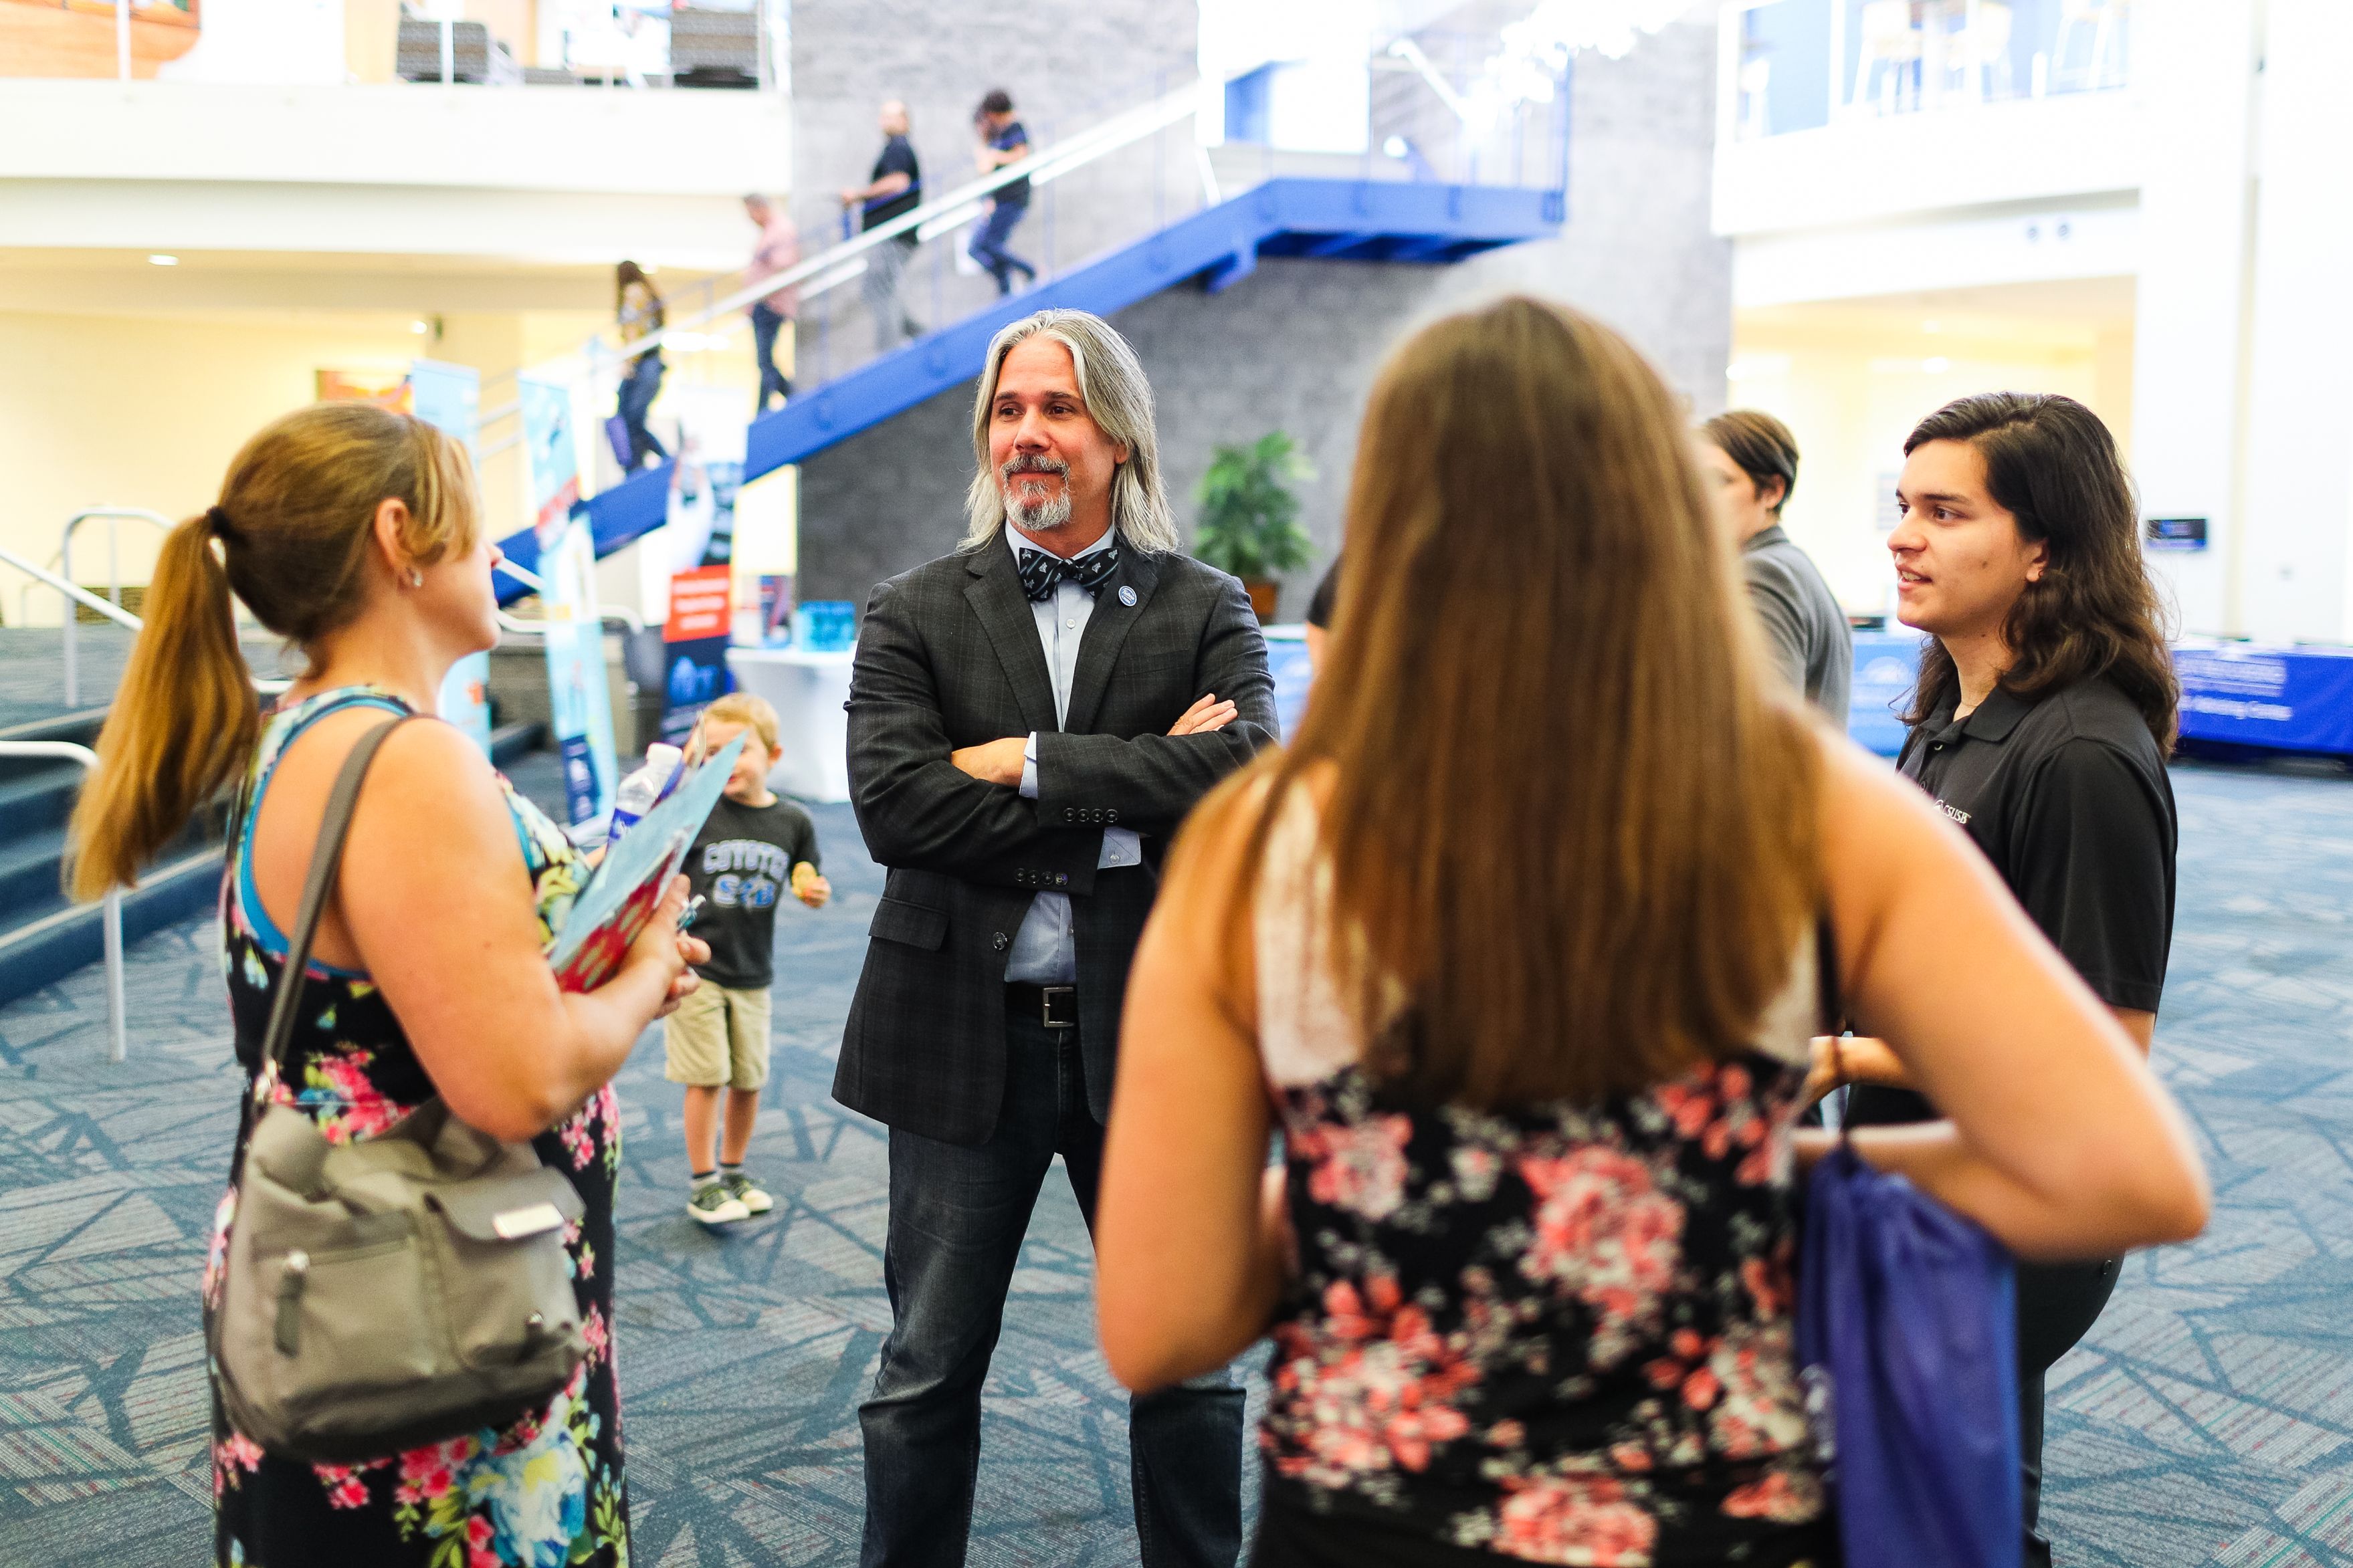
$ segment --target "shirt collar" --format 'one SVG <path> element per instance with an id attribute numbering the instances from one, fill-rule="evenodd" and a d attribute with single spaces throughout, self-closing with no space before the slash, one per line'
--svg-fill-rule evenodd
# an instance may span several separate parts
<path id="1" fill-rule="evenodd" d="M 2004 742 L 2033 705 L 1999 686 L 1957 726 L 1968 738 L 1996 743 Z M 1949 717 L 1944 728 L 1953 727 Z"/>
<path id="2" fill-rule="evenodd" d="M 1046 546 L 1024 533 L 1008 520 L 1002 531 L 1005 539 L 1018 565 L 1020 552 L 1024 548 L 1044 550 Z M 1072 560 L 1079 560 L 1113 547 L 1118 542 L 1118 529 L 1115 525 L 1106 531 L 1100 539 L 1078 553 Z"/>
<path id="3" fill-rule="evenodd" d="M 1788 542 L 1788 537 L 1781 524 L 1775 523 L 1751 536 L 1742 542 L 1741 550 L 1744 554 L 1775 544 Z"/>

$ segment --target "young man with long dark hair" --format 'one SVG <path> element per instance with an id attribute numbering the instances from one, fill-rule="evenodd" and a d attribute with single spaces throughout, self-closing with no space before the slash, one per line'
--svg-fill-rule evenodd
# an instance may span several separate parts
<path id="1" fill-rule="evenodd" d="M 2029 916 L 2146 1053 L 2165 976 L 2174 905 L 2177 821 L 2165 761 L 2175 736 L 2178 689 L 2154 587 L 2141 555 L 2136 498 L 2109 432 L 2091 410 L 2066 396 L 1994 393 L 1956 400 L 1921 422 L 1909 437 L 1898 494 L 1903 519 L 1889 541 L 1898 578 L 1898 619 L 1928 634 L 1899 766 L 1978 844 Z M 2038 1528 L 2045 1372 L 2088 1331 L 2116 1286 L 2120 1259 L 2021 1265 L 2017 1295 L 2027 1564 L 2049 1564 L 2052 1548 Z M 1876 1043 L 1847 1041 L 1838 1052 L 1856 1086 L 1846 1112 L 1852 1125 L 1925 1121 L 1939 1113 Z"/>

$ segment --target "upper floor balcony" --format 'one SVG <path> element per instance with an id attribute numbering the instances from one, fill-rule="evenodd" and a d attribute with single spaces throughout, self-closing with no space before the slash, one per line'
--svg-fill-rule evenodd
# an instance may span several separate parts
<path id="1" fill-rule="evenodd" d="M 1823 227 L 1931 211 L 2073 198 L 2137 188 L 2142 99 L 2133 89 L 2133 0 L 1764 0 L 1727 7 L 1721 23 L 1715 228 L 1727 235 Z"/>
<path id="2" fill-rule="evenodd" d="M 457 0 L 444 6 L 374 0 L 0 0 L 0 223 L 10 247 L 511 257 L 556 263 L 607 262 L 625 253 L 688 268 L 737 266 L 747 243 L 740 195 L 789 185 L 793 136 L 781 38 L 765 9 L 630 6 L 575 0 Z"/>

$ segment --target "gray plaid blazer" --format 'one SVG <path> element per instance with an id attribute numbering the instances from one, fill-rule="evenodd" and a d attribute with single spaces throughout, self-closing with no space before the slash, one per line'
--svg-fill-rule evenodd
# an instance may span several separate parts
<path id="1" fill-rule="evenodd" d="M 848 765 L 854 809 L 869 850 L 889 871 L 846 1029 L 833 1090 L 839 1103 L 892 1126 L 952 1143 L 976 1145 L 991 1137 L 1002 1105 L 1006 1056 L 1005 971 L 1012 941 L 1038 889 L 1051 889 L 1071 896 L 1078 963 L 1081 1028 L 1092 1110 L 1107 1117 L 1124 993 L 1134 952 L 1155 895 L 1166 844 L 1195 803 L 1276 735 L 1271 686 L 1261 629 L 1239 582 L 1179 553 L 1150 555 L 1124 546 L 1119 569 L 1100 591 L 1077 659 L 1066 724 L 1058 731 L 1050 677 L 1012 553 L 999 543 L 933 561 L 875 588 L 858 640 L 848 709 Z M 1039 799 L 971 778 L 948 761 L 953 749 L 1037 731 Z M 1170 738 L 1166 730 L 1205 691 L 1237 703 L 1237 720 L 1214 734 Z M 1104 826 L 1137 830 L 1145 864 L 1096 874 Z"/>

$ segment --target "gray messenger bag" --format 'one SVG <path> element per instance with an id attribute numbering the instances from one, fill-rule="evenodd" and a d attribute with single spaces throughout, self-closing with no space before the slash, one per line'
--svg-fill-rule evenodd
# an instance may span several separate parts
<path id="1" fill-rule="evenodd" d="M 367 1141 L 331 1145 L 301 1110 L 274 1103 L 259 1119 L 244 1157 L 240 1194 L 227 1241 L 225 1287 L 206 1328 L 219 1394 L 230 1425 L 273 1455 L 307 1462 L 344 1462 L 388 1455 L 512 1421 L 563 1389 L 586 1350 L 564 1246 L 564 1228 L 583 1213 L 578 1192 L 526 1145 L 503 1143 L 458 1121 L 437 1097 Z M 332 887 L 364 773 L 397 719 L 372 731 L 354 747 L 333 785 L 270 1014 L 263 1057 L 290 1080 L 290 1045 L 311 941 Z"/>

